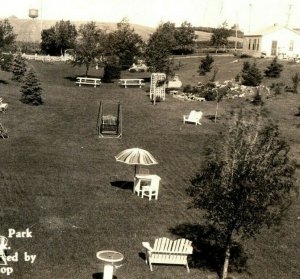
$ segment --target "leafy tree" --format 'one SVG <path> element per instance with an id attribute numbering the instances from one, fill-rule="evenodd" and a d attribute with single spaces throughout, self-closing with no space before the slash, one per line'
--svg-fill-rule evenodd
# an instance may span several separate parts
<path id="1" fill-rule="evenodd" d="M 184 21 L 179 28 L 176 28 L 174 35 L 175 36 L 176 44 L 175 48 L 172 51 L 173 54 L 186 54 L 193 53 L 194 49 L 196 34 L 195 36 L 195 31 L 191 24 L 186 21 Z"/>
<path id="2" fill-rule="evenodd" d="M 247 61 L 245 62 L 244 62 L 241 76 L 242 78 L 242 84 L 248 86 L 258 86 L 261 82 L 263 78 L 263 77 L 260 70 L 257 67 L 255 63 L 251 64 Z"/>
<path id="3" fill-rule="evenodd" d="M 13 32 L 13 28 L 9 22 L 9 20 L 7 19 L 2 20 L 4 21 L 0 21 L 0 51 L 10 51 L 14 49 L 15 47 L 16 39 L 17 35 Z"/>
<path id="4" fill-rule="evenodd" d="M 25 78 L 21 87 L 21 91 L 22 95 L 21 98 L 21 102 L 26 103 L 24 104 L 38 105 L 42 105 L 43 101 L 41 95 L 42 89 L 34 71 L 35 70 L 30 69 L 26 75 Z"/>
<path id="5" fill-rule="evenodd" d="M 65 21 L 61 20 L 62 21 L 56 22 L 55 26 L 53 26 L 48 29 L 42 31 L 42 35 L 41 50 L 46 53 L 52 55 L 62 55 L 66 49 L 73 49 L 75 44 L 77 33 L 76 26 L 69 21 Z"/>
<path id="6" fill-rule="evenodd" d="M 289 158 L 289 145 L 280 138 L 278 127 L 273 124 L 267 119 L 263 118 L 261 113 L 254 114 L 252 111 L 248 114 L 241 112 L 235 114 L 232 122 L 224 137 L 214 142 L 214 146 L 208 159 L 202 169 L 191 182 L 188 192 L 193 198 L 193 207 L 205 210 L 205 218 L 223 233 L 223 243 L 219 243 L 224 250 L 225 255 L 222 279 L 227 278 L 231 247 L 235 238 L 239 237 L 240 239 L 254 237 L 264 227 L 269 227 L 280 223 L 291 203 L 292 193 L 296 189 L 294 176 L 295 168 Z"/>
<path id="7" fill-rule="evenodd" d="M 41 51 L 46 53 L 47 54 L 52 55 L 56 55 L 60 52 L 56 43 L 56 38 L 55 29 L 56 28 L 52 27 L 51 28 L 43 30 L 41 36 L 42 41 L 41 42 Z"/>
<path id="8" fill-rule="evenodd" d="M 206 73 L 211 71 L 212 67 L 212 65 L 214 61 L 213 57 L 208 54 L 207 53 L 205 58 L 201 59 L 201 63 L 199 67 L 199 74 L 201 75 L 205 75 Z"/>
<path id="9" fill-rule="evenodd" d="M 135 57 L 141 56 L 141 50 L 143 46 L 143 41 L 140 35 L 139 35 L 131 28 L 129 23 L 126 18 L 117 24 L 117 30 L 111 33 L 109 33 L 107 41 L 108 43 L 108 51 L 111 55 L 115 55 L 119 58 L 119 62 L 122 68 L 123 69 L 127 69 L 134 63 Z"/>
<path id="10" fill-rule="evenodd" d="M 219 49 L 221 46 L 225 46 L 224 47 L 228 45 L 228 38 L 231 34 L 231 32 L 228 28 L 227 30 L 227 24 L 225 21 L 220 28 L 217 28 L 212 31 L 211 42 L 212 45 L 215 46 L 216 50 L 217 53 Z"/>
<path id="11" fill-rule="evenodd" d="M 102 56 L 104 52 L 104 43 L 106 38 L 105 33 L 101 30 L 97 28 L 95 22 L 88 22 L 90 23 L 82 24 L 79 28 L 79 32 L 78 30 L 79 37 L 74 47 L 75 53 L 74 59 L 70 62 L 74 66 L 80 66 L 84 65 L 86 67 L 86 71 L 85 75 L 87 76 L 91 65 L 95 64 Z"/>
<path id="12" fill-rule="evenodd" d="M 283 65 L 279 63 L 278 62 L 276 56 L 272 61 L 271 63 L 264 72 L 266 77 L 276 78 L 280 77 L 280 74 L 283 69 Z"/>
<path id="13" fill-rule="evenodd" d="M 169 58 L 173 49 L 176 45 L 175 35 L 175 24 L 168 22 L 160 24 L 156 31 L 150 36 L 148 43 L 145 50 L 145 59 L 146 63 L 150 68 L 154 72 L 163 72 L 168 74 L 168 69 L 170 69 L 169 64 L 171 63 Z"/>
<path id="14" fill-rule="evenodd" d="M 22 54 L 17 54 L 17 55 L 14 59 L 12 66 L 12 72 L 13 74 L 12 79 L 17 81 L 21 81 L 23 78 L 25 74 L 27 69 L 26 68 L 26 63 L 25 59 L 20 55 Z"/>

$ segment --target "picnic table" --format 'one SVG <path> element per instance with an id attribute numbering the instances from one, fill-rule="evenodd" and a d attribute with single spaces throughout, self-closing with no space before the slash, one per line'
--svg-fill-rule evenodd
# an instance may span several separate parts
<path id="1" fill-rule="evenodd" d="M 76 85 L 77 84 L 78 84 L 80 88 L 82 84 L 89 85 L 93 85 L 95 87 L 100 85 L 101 83 L 101 79 L 99 78 L 83 77 L 77 77 Z"/>
<path id="2" fill-rule="evenodd" d="M 144 79 L 119 79 L 119 81 L 120 85 L 125 87 L 126 89 L 128 85 L 129 86 L 139 86 L 140 89 L 142 85 L 146 85 L 143 83 Z"/>

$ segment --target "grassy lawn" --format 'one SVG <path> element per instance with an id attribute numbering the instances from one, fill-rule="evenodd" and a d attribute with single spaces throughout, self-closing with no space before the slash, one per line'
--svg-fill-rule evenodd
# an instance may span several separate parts
<path id="1" fill-rule="evenodd" d="M 37 256 L 35 263 L 30 264 L 22 259 L 10 265 L 15 269 L 10 278 L 82 279 L 87 278 L 102 278 L 103 265 L 96 257 L 96 252 L 102 250 L 117 250 L 125 255 L 124 265 L 114 272 L 119 279 L 215 278 L 216 272 L 207 261 L 199 246 L 197 265 L 190 264 L 191 271 L 189 275 L 183 266 L 155 265 L 152 273 L 144 261 L 141 241 L 148 241 L 152 243 L 155 238 L 165 236 L 174 239 L 188 234 L 195 224 L 203 222 L 202 213 L 188 208 L 190 200 L 185 191 L 190 179 L 205 161 L 204 152 L 209 138 L 223 129 L 222 121 L 215 123 L 204 117 L 201 126 L 183 125 L 181 116 L 193 109 L 201 109 L 206 116 L 214 114 L 216 104 L 212 102 L 198 103 L 180 101 L 168 95 L 165 101 L 153 106 L 144 90 L 133 88 L 124 89 L 115 84 L 101 84 L 99 88 L 75 86 L 74 77 L 84 74 L 84 69 L 73 68 L 65 64 L 53 64 L 29 62 L 36 71 L 43 87 L 44 106 L 35 107 L 25 105 L 20 102 L 19 84 L 10 80 L 10 73 L 0 72 L 0 91 L 4 101 L 10 104 L 7 113 L 1 115 L 1 122 L 9 131 L 9 139 L 1 140 L 1 186 L 0 235 L 7 235 L 7 229 L 23 230 L 30 228 L 33 238 L 10 238 L 11 253 L 18 251 L 21 256 L 26 251 Z M 300 208 L 297 198 L 282 227 L 264 231 L 254 240 L 245 241 L 243 247 L 247 263 L 242 273 L 233 272 L 236 278 L 300 278 L 298 263 L 300 259 L 299 222 Z M 125 148 L 138 147 L 148 150 L 160 163 L 148 168 L 163 179 L 157 202 L 142 199 L 132 194 L 131 183 L 121 183 L 133 180 L 134 167 L 115 162 L 114 156 Z M 266 101 L 266 106 L 281 128 L 282 134 L 291 146 L 291 154 L 299 163 L 300 151 L 300 119 L 294 116 L 300 103 L 300 94 L 283 93 Z M 97 113 L 100 101 L 120 101 L 122 105 L 123 135 L 121 139 L 98 139 L 96 132 Z M 210 77 L 198 77 L 197 71 L 201 58 L 182 59 L 182 67 L 178 72 L 183 84 L 195 84 Z M 231 79 L 240 71 L 244 60 L 232 64 L 234 57 L 218 57 L 215 62 L 219 69 L 217 80 Z M 291 83 L 290 76 L 300 69 L 300 65 L 286 65 L 281 80 L 287 84 Z M 249 106 L 244 100 L 225 100 L 220 103 L 220 114 L 234 105 Z M 149 77 L 149 73 L 126 73 L 122 77 Z M 258 60 L 256 64 L 263 69 L 271 60 Z M 101 76 L 101 71 L 92 70 L 90 75 Z M 265 80 L 264 84 L 271 84 L 274 80 Z M 179 229 L 184 224 L 185 231 Z"/>

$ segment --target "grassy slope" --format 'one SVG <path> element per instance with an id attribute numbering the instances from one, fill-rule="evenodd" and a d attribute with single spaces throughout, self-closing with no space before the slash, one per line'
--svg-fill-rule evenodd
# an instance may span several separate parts
<path id="1" fill-rule="evenodd" d="M 215 102 L 202 103 L 182 102 L 167 96 L 166 101 L 152 107 L 145 92 L 139 89 L 124 89 L 112 84 L 102 84 L 100 88 L 76 87 L 71 78 L 84 73 L 84 69 L 72 68 L 64 64 L 53 64 L 33 63 L 44 88 L 45 105 L 38 107 L 23 105 L 18 100 L 20 96 L 18 84 L 11 81 L 9 74 L 0 71 L 0 79 L 8 83 L 0 83 L 1 96 L 9 103 L 9 111 L 1 116 L 1 121 L 9 130 L 10 139 L 1 141 L 1 199 L 1 234 L 7 234 L 7 228 L 25 229 L 31 226 L 33 233 L 33 239 L 11 239 L 12 251 L 26 252 L 37 255 L 36 263 L 31 265 L 22 261 L 13 264 L 15 278 L 76 278 L 94 278 L 103 268 L 95 255 L 98 250 L 115 249 L 125 254 L 125 265 L 116 271 L 117 277 L 125 279 L 140 278 L 151 279 L 184 278 L 188 275 L 183 267 L 156 266 L 152 274 L 139 255 L 142 251 L 141 242 L 164 236 L 177 237 L 168 232 L 178 224 L 201 221 L 201 213 L 186 209 L 190 198 L 184 192 L 190 178 L 204 161 L 203 153 L 207 138 L 222 129 L 222 123 L 215 124 L 204 117 L 202 126 L 182 125 L 182 115 L 196 108 L 203 110 L 205 115 L 214 114 Z M 244 248 L 252 255 L 248 262 L 248 271 L 255 278 L 279 278 L 298 278 L 300 274 L 297 268 L 299 260 L 299 239 L 297 235 L 300 224 L 298 220 L 300 206 L 296 202 L 282 228 L 262 233 L 256 241 L 247 241 Z M 111 182 L 132 180 L 133 168 L 124 164 L 116 163 L 113 156 L 123 149 L 137 146 L 149 150 L 161 164 L 150 168 L 151 172 L 162 176 L 162 183 L 158 201 L 150 201 L 134 196 L 129 188 L 112 186 Z M 284 135 L 291 144 L 293 157 L 299 159 L 299 120 L 293 116 L 299 104 L 299 95 L 283 94 L 266 102 L 274 118 L 278 120 Z M 123 112 L 123 139 L 97 139 L 95 128 L 99 100 L 121 101 Z M 204 78 L 199 78 L 196 72 L 199 60 L 185 59 L 179 73 L 183 83 L 194 83 Z M 241 64 L 231 62 L 234 58 L 217 59 L 220 80 L 233 78 L 240 69 Z M 193 268 L 188 278 L 206 278 L 215 273 L 207 270 Z M 224 100 L 221 104 L 221 113 L 232 104 Z M 286 81 L 291 72 L 286 69 L 282 76 Z M 259 60 L 260 67 L 269 61 Z M 237 278 L 248 278 L 247 272 Z M 93 75 L 101 75 L 94 69 Z M 124 73 L 124 77 L 136 74 Z"/>

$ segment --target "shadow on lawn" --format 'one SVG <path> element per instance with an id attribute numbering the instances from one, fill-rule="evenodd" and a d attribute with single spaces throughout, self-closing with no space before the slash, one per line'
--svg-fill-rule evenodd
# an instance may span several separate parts
<path id="1" fill-rule="evenodd" d="M 192 256 L 191 255 L 190 267 L 197 268 L 206 268 L 216 272 L 220 275 L 222 271 L 224 260 L 225 253 L 225 249 L 223 243 L 222 244 L 224 238 L 220 231 L 211 225 L 205 225 L 184 223 L 170 229 L 169 231 L 174 234 L 181 237 L 191 240 L 194 250 Z M 234 242 L 231 249 L 231 253 L 229 267 L 229 271 L 234 272 L 243 272 L 247 271 L 247 263 L 248 257 L 240 243 Z"/>
<path id="2" fill-rule="evenodd" d="M 99 273 L 94 273 L 92 277 L 94 279 L 103 279 L 104 274 L 103 273 L 103 272 Z M 117 276 L 113 275 L 113 279 L 117 279 Z"/>
<path id="3" fill-rule="evenodd" d="M 8 82 L 4 80 L 0 80 L 0 84 L 8 84 Z"/>
<path id="4" fill-rule="evenodd" d="M 111 186 L 119 188 L 125 190 L 131 190 L 132 192 L 133 188 L 133 182 L 131 181 L 113 181 L 112 183 L 111 181 Z"/>

